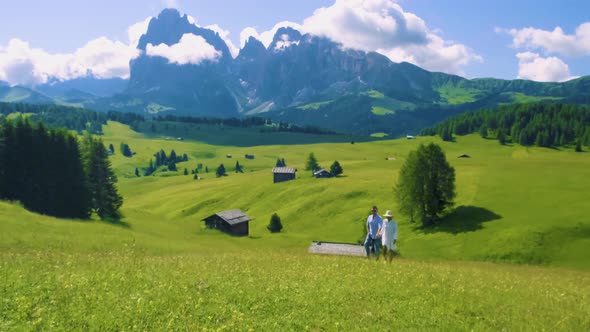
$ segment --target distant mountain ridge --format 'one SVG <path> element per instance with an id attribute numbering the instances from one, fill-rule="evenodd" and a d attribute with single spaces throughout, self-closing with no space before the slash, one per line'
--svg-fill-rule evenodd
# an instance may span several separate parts
<path id="1" fill-rule="evenodd" d="M 231 56 L 229 49 L 217 32 L 190 23 L 187 15 L 182 15 L 175 9 L 166 9 L 150 21 L 147 31 L 139 40 L 138 48 L 143 53 L 130 62 L 130 79 L 122 84 L 111 82 L 119 88 L 112 96 L 90 92 L 87 87 L 81 88 L 83 80 L 69 86 L 79 97 L 74 100 L 87 107 L 102 110 L 130 111 L 149 114 L 168 113 L 197 116 L 232 117 L 263 113 L 267 117 L 307 125 L 315 125 L 335 130 L 366 134 L 382 132 L 395 136 L 410 132 L 415 133 L 437 121 L 464 111 L 520 102 L 540 101 L 553 102 L 590 103 L 590 76 L 563 83 L 542 83 L 523 80 L 475 79 L 470 80 L 454 75 L 430 72 L 409 63 L 395 63 L 379 53 L 348 49 L 328 38 L 302 33 L 290 27 L 279 28 L 268 47 L 253 37 L 249 38 L 235 59 Z M 147 55 L 147 44 L 172 46 L 178 43 L 185 34 L 200 36 L 219 53 L 220 57 L 195 64 L 178 65 L 160 56 Z M 39 89 L 45 95 L 55 98 L 60 96 L 53 93 L 57 89 L 45 86 Z M 89 93 L 85 98 L 80 97 L 84 92 Z"/>

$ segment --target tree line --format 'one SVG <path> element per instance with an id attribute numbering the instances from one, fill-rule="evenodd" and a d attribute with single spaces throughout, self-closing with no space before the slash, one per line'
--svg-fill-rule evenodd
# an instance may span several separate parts
<path id="1" fill-rule="evenodd" d="M 98 112 L 86 109 L 52 104 L 38 104 L 6 103 L 0 102 L 0 114 L 5 115 L 13 113 L 28 114 L 27 119 L 33 123 L 42 122 L 46 126 L 52 128 L 67 128 L 81 133 L 85 131 L 95 135 L 102 135 L 102 125 L 106 124 L 109 120 L 118 122 L 129 125 L 133 128 L 137 128 L 137 123 L 145 121 L 145 118 L 141 115 L 133 113 L 124 113 L 112 111 L 106 112 Z"/>
<path id="2" fill-rule="evenodd" d="M 13 122 L 4 119 L 0 123 L 0 199 L 18 201 L 27 209 L 38 213 L 65 218 L 88 218 L 95 211 L 101 219 L 116 217 L 124 199 L 117 193 L 116 185 L 117 179 L 111 167 L 105 147 L 101 139 L 94 138 L 87 132 L 80 143 L 75 135 L 64 129 L 47 129 L 43 123 L 32 124 L 26 119 Z"/>
<path id="3" fill-rule="evenodd" d="M 325 135 L 334 135 L 338 134 L 337 132 L 313 126 L 299 126 L 285 122 L 273 122 L 273 119 L 259 117 L 231 118 L 192 117 L 188 116 L 183 116 L 166 115 L 162 116 L 154 117 L 154 121 L 165 122 L 175 122 L 199 124 L 215 125 L 233 127 L 248 128 L 265 126 L 259 130 L 262 132 L 294 132 L 310 134 Z"/>
<path id="4" fill-rule="evenodd" d="M 165 165 L 171 171 L 177 171 L 176 163 L 188 161 L 188 156 L 185 152 L 183 155 L 177 155 L 175 150 L 171 150 L 170 154 L 167 156 L 166 152 L 162 149 L 154 154 L 155 160 L 151 159 L 149 164 L 144 173 L 145 176 L 148 176 L 152 174 L 156 171 L 158 167 Z"/>
<path id="5" fill-rule="evenodd" d="M 590 108 L 585 106 L 551 103 L 545 104 L 521 104 L 506 106 L 493 110 L 485 110 L 466 113 L 440 123 L 433 127 L 422 130 L 421 135 L 439 135 L 444 141 L 453 141 L 453 135 L 464 135 L 478 132 L 482 137 L 496 139 L 502 144 L 511 142 L 526 146 L 558 147 L 573 144 L 590 146 Z"/>

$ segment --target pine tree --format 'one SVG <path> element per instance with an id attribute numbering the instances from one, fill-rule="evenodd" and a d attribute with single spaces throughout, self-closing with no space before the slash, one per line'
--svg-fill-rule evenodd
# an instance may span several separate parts
<path id="1" fill-rule="evenodd" d="M 117 192 L 116 186 L 117 178 L 107 157 L 104 146 L 101 139 L 94 139 L 87 132 L 83 140 L 84 153 L 83 156 L 85 170 L 91 202 L 92 209 L 96 212 L 101 219 L 118 217 L 118 210 L 123 203 L 123 199 Z"/>
<path id="2" fill-rule="evenodd" d="M 169 160 L 172 162 L 178 162 L 177 157 L 177 156 L 174 150 L 171 150 L 170 157 L 169 155 Z"/>
<path id="3" fill-rule="evenodd" d="M 333 176 L 337 176 L 343 173 L 343 170 L 341 166 L 338 161 L 334 161 L 334 162 L 330 167 L 330 172 Z"/>
<path id="4" fill-rule="evenodd" d="M 177 169 L 176 162 L 173 160 L 171 160 L 168 165 L 168 170 L 171 171 L 177 171 Z"/>
<path id="5" fill-rule="evenodd" d="M 239 161 L 236 161 L 235 170 L 236 173 L 243 173 L 243 168 L 239 163 Z"/>
<path id="6" fill-rule="evenodd" d="M 227 176 L 225 168 L 223 164 L 220 164 L 216 171 L 216 176 L 218 177 Z"/>
<path id="7" fill-rule="evenodd" d="M 113 143 L 109 144 L 109 150 L 112 155 L 113 153 L 114 155 L 115 151 L 113 144 L 111 144 Z"/>
<path id="8" fill-rule="evenodd" d="M 278 213 L 274 213 L 271 217 L 269 224 L 267 225 L 267 229 L 272 233 L 277 233 L 281 231 L 283 227 L 281 222 L 281 218 L 276 214 Z"/>
<path id="9" fill-rule="evenodd" d="M 185 153 L 184 152 L 182 160 L 186 162 L 187 160 L 188 162 L 188 155 Z"/>
<path id="10" fill-rule="evenodd" d="M 305 170 L 311 171 L 314 172 L 320 169 L 321 168 L 318 163 L 316 158 L 313 152 L 311 152 L 308 157 L 308 161 L 307 159 Z"/>
<path id="11" fill-rule="evenodd" d="M 482 124 L 479 130 L 480 136 L 483 138 L 487 138 L 488 136 L 488 128 L 484 125 L 486 124 Z"/>
<path id="12" fill-rule="evenodd" d="M 186 167 L 184 170 L 184 175 L 188 175 L 188 170 Z"/>
<path id="13" fill-rule="evenodd" d="M 136 177 L 140 177 L 140 174 L 138 168 L 136 168 L 135 171 L 135 175 Z"/>
<path id="14" fill-rule="evenodd" d="M 499 144 L 504 145 L 506 144 L 506 137 L 505 133 L 503 129 L 499 129 L 498 132 L 497 139 L 498 137 Z"/>
<path id="15" fill-rule="evenodd" d="M 575 151 L 578 152 L 583 152 L 582 148 L 581 139 L 578 139 L 576 143 Z"/>
<path id="16" fill-rule="evenodd" d="M 205 170 L 205 172 L 208 173 L 208 168 L 206 165 Z"/>

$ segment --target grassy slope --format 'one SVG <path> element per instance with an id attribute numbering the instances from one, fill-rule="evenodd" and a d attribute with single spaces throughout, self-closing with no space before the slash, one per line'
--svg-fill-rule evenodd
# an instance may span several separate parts
<path id="1" fill-rule="evenodd" d="M 0 203 L 0 279 L 5 280 L 0 287 L 1 330 L 24 329 L 196 329 L 208 327 L 219 329 L 357 329 L 365 327 L 469 330 L 474 329 L 549 329 L 580 330 L 588 327 L 590 308 L 589 274 L 554 268 L 508 266 L 485 263 L 443 262 L 439 259 L 469 260 L 482 259 L 544 264 L 588 269 L 590 245 L 588 215 L 590 207 L 581 195 L 587 186 L 589 157 L 587 153 L 506 146 L 474 136 L 459 138 L 458 143 L 444 143 L 432 138 L 349 144 L 327 144 L 249 147 L 213 146 L 195 142 L 147 139 L 120 124 L 112 123 L 105 129 L 105 143 L 117 146 L 125 140 L 138 155 L 128 159 L 118 153 L 111 159 L 120 179 L 119 187 L 125 199 L 123 224 L 59 220 L 30 213 L 13 204 Z M 305 252 L 311 239 L 356 242 L 369 207 L 373 204 L 396 211 L 391 190 L 399 168 L 408 152 L 421 142 L 432 140 L 442 145 L 457 171 L 458 212 L 447 221 L 454 225 L 424 232 L 399 215 L 401 259 L 385 266 L 350 258 L 308 256 Z M 162 148 L 188 154 L 190 168 L 202 163 L 212 169 L 223 162 L 231 175 L 217 180 L 212 173 L 200 174 L 205 180 L 193 181 L 191 176 L 133 178 L 133 169 L 148 164 L 151 154 Z M 254 218 L 250 238 L 233 238 L 202 228 L 199 220 L 215 211 L 240 207 Z M 338 159 L 344 167 L 344 178 L 315 180 L 302 170 L 307 154 L 313 151 L 324 167 Z M 279 156 L 300 170 L 297 180 L 273 185 L 270 169 Z M 273 211 L 280 215 L 285 226 L 283 234 L 270 235 L 265 227 Z M 387 291 L 375 293 L 372 308 L 365 307 L 369 283 Z M 246 174 L 232 173 L 236 157 L 245 168 Z M 459 153 L 470 153 L 471 159 L 454 159 Z M 246 153 L 257 155 L 253 161 L 241 157 Z M 388 156 L 396 156 L 396 161 L 385 161 Z"/>

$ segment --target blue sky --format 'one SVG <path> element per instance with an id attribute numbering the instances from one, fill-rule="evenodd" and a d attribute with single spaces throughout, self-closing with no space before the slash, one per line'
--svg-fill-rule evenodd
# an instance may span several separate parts
<path id="1" fill-rule="evenodd" d="M 337 0 L 300 0 L 296 1 L 240 0 L 193 1 L 185 0 L 117 0 L 44 1 L 32 0 L 4 2 L 0 17 L 0 79 L 17 83 L 37 82 L 52 74 L 65 79 L 74 77 L 90 69 L 99 76 L 126 76 L 125 63 L 136 53 L 128 48 L 130 41 L 128 34 L 129 27 L 159 13 L 161 9 L 172 6 L 191 16 L 202 26 L 216 25 L 227 34 L 226 38 L 239 48 L 241 35 L 254 35 L 261 39 L 270 34 L 277 23 L 284 21 L 292 22 L 308 32 L 326 35 L 349 47 L 381 52 L 395 61 L 409 61 L 433 71 L 443 71 L 469 77 L 524 78 L 545 81 L 558 81 L 589 74 L 590 60 L 590 1 L 472 0 Z M 410 26 L 406 32 L 391 27 L 391 20 Z M 20 76 L 24 69 L 36 71 L 34 76 L 20 80 Z M 372 22 L 371 18 L 383 14 L 384 20 L 380 23 Z M 326 9 L 319 13 L 314 11 L 322 7 Z"/>

